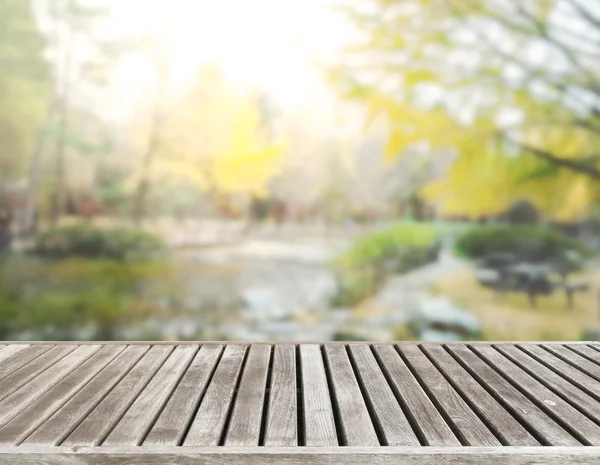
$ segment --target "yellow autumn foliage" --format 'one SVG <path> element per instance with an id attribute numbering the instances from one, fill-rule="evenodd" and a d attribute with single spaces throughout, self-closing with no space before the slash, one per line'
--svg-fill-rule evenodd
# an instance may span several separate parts
<path id="1" fill-rule="evenodd" d="M 600 114 L 586 109 L 586 93 L 600 85 L 600 74 L 593 60 L 587 59 L 576 43 L 554 46 L 572 65 L 557 75 L 549 62 L 540 64 L 527 61 L 526 49 L 548 38 L 549 23 L 556 15 L 558 6 L 554 0 L 540 0 L 522 5 L 518 2 L 423 0 L 368 0 L 359 8 L 347 7 L 347 14 L 366 38 L 348 48 L 347 56 L 361 65 L 342 65 L 328 74 L 345 97 L 363 102 L 369 110 L 368 123 L 383 117 L 390 128 L 385 157 L 389 160 L 396 160 L 417 144 L 428 149 L 430 155 L 456 153 L 455 160 L 445 177 L 424 187 L 420 193 L 437 204 L 444 215 L 463 215 L 474 218 L 502 212 L 517 199 L 528 198 L 547 216 L 559 220 L 577 220 L 586 216 L 600 201 L 600 184 L 594 177 L 558 164 L 531 151 L 528 146 L 557 158 L 600 170 L 600 156 L 594 157 L 600 146 Z M 505 41 L 486 43 L 486 26 L 502 24 Z M 497 118 L 505 110 L 521 113 L 521 120 L 513 126 L 500 126 Z M 510 67 L 527 69 L 520 86 L 509 82 L 505 72 Z M 418 97 L 430 92 L 432 84 L 440 96 L 424 104 Z M 479 26 L 471 43 L 463 37 Z M 467 120 L 459 117 L 462 112 L 471 116 Z M 567 105 L 565 95 L 571 95 L 572 102 Z M 460 103 L 452 107 L 451 99 Z"/>
<path id="2" fill-rule="evenodd" d="M 151 175 L 156 179 L 185 179 L 203 192 L 225 194 L 245 193 L 254 196 L 264 196 L 267 192 L 266 187 L 270 179 L 279 173 L 281 166 L 281 158 L 287 147 L 284 140 L 272 141 L 261 120 L 261 115 L 257 105 L 250 95 L 235 91 L 216 67 L 205 67 L 200 70 L 193 87 L 169 109 L 161 133 L 161 142 L 157 156 L 150 169 Z"/>

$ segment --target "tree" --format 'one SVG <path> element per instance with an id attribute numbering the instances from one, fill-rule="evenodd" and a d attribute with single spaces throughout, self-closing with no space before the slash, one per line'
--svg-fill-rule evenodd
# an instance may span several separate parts
<path id="1" fill-rule="evenodd" d="M 414 144 L 426 142 L 431 152 L 455 151 L 458 155 L 446 178 L 426 189 L 427 195 L 439 198 L 445 212 L 478 216 L 503 210 L 516 199 L 526 196 L 547 214 L 564 218 L 575 217 L 600 198 L 600 154 L 596 151 L 600 140 L 600 49 L 597 45 L 600 23 L 599 0 L 509 0 L 502 2 L 491 0 L 371 0 L 353 8 L 343 8 L 367 39 L 348 51 L 349 60 L 334 72 L 335 80 L 346 97 L 366 102 L 373 118 L 384 117 L 393 125 L 386 150 L 389 157 L 398 157 Z"/>
<path id="2" fill-rule="evenodd" d="M 302 211 L 306 211 L 317 207 L 321 196 L 330 180 L 329 157 L 339 155 L 332 153 L 332 146 L 328 132 L 332 130 L 331 123 L 318 113 L 304 109 L 288 113 L 282 121 L 281 129 L 288 139 L 288 147 L 282 157 L 279 173 L 270 181 L 269 187 L 274 198 L 285 204 L 287 218 L 299 218 Z"/>
<path id="3" fill-rule="evenodd" d="M 52 98 L 44 121 L 40 127 L 30 166 L 30 185 L 23 223 L 23 232 L 31 232 L 38 205 L 39 191 L 43 187 L 50 188 L 50 220 L 53 225 L 64 211 L 67 198 L 67 181 L 70 156 L 89 152 L 89 146 L 98 142 L 85 141 L 86 136 L 80 133 L 81 121 L 73 116 L 75 111 L 78 117 L 84 116 L 90 121 L 98 121 L 98 115 L 90 111 L 94 98 L 105 85 L 108 72 L 118 59 L 132 48 L 132 44 L 117 37 L 112 37 L 106 28 L 110 10 L 107 3 L 102 2 L 93 4 L 82 0 L 55 0 L 46 2 L 33 2 L 37 6 L 39 21 L 45 32 L 47 51 L 51 61 L 50 86 L 52 90 Z M 51 143 L 54 147 L 54 157 L 50 160 L 44 160 L 46 148 Z M 47 172 L 53 173 L 49 176 L 41 176 Z"/>
<path id="4" fill-rule="evenodd" d="M 27 167 L 35 145 L 36 133 L 48 105 L 51 88 L 48 84 L 49 71 L 43 57 L 45 39 L 37 27 L 31 3 L 27 1 L 13 0 L 0 1 L 0 138 L 2 145 L 0 152 L 0 184 L 23 179 L 26 175 Z"/>
<path id="5" fill-rule="evenodd" d="M 218 68 L 210 66 L 200 69 L 189 89 L 163 109 L 163 122 L 160 129 L 160 144 L 155 147 L 154 155 L 142 171 L 136 170 L 128 181 L 129 185 L 138 185 L 141 175 L 154 182 L 180 182 L 185 180 L 207 195 L 216 205 L 223 196 L 262 197 L 268 193 L 268 182 L 278 171 L 280 157 L 284 149 L 283 141 L 273 140 L 264 125 L 263 116 L 255 98 L 247 93 L 233 91 Z"/>
<path id="6" fill-rule="evenodd" d="M 146 214 L 146 206 L 148 194 L 150 187 L 149 172 L 153 165 L 155 157 L 161 148 L 162 140 L 161 141 L 166 100 L 166 95 L 168 83 L 168 77 L 166 65 L 162 51 L 157 48 L 155 48 L 154 65 L 156 73 L 155 95 L 152 102 L 150 127 L 149 129 L 147 146 L 142 159 L 142 164 L 137 187 L 134 199 L 133 212 L 132 216 L 136 226 L 140 226 Z"/>

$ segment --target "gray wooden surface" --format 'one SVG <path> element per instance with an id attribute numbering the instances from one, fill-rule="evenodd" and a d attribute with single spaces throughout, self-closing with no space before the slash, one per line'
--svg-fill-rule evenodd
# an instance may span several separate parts
<path id="1" fill-rule="evenodd" d="M 236 463 L 241 454 L 256 454 L 248 463 L 363 463 L 367 453 L 373 455 L 369 463 L 398 463 L 393 454 L 403 453 L 403 463 L 422 465 L 437 454 L 448 463 L 476 463 L 475 450 L 485 454 L 485 462 L 515 464 L 600 463 L 600 344 L 594 343 L 325 343 L 278 344 L 220 343 L 80 343 L 62 344 L 29 342 L 0 344 L 0 463 L 54 463 L 58 464 L 127 463 Z"/>
<path id="2" fill-rule="evenodd" d="M 17 447 L 13 448 L 0 448 L 1 462 L 13 465 L 216 465 L 246 464 L 251 465 L 456 465 L 594 465 L 600 463 L 600 447 L 577 448 L 549 447 L 386 447 L 288 447 L 284 448 L 230 447 L 211 447 L 207 448 L 191 447 L 100 447 L 75 449 L 60 447 Z"/>

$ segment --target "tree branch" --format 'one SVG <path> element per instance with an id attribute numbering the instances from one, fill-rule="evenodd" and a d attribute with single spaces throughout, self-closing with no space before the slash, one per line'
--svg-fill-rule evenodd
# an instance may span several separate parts
<path id="1" fill-rule="evenodd" d="M 547 84 L 564 95 L 568 94 L 569 87 L 576 87 L 590 92 L 595 95 L 600 96 L 600 88 L 592 84 L 573 84 L 567 85 L 566 82 L 557 81 L 553 76 L 543 75 L 542 70 L 534 68 L 528 63 L 519 58 L 516 54 L 506 52 L 499 47 L 498 44 L 490 40 L 482 31 L 470 24 L 451 1 L 449 4 L 450 9 L 457 18 L 461 18 L 463 23 L 470 31 L 474 33 L 479 41 L 485 45 L 490 52 L 498 56 L 508 62 L 517 66 L 530 77 L 535 77 L 540 78 Z M 508 27 L 515 31 L 523 33 L 522 27 L 513 24 L 509 21 L 496 14 L 489 14 L 488 17 L 496 21 L 503 26 Z M 573 97 L 585 106 L 590 105 L 588 101 Z M 554 40 L 546 35 L 541 35 L 547 40 Z M 581 67 L 576 65 L 577 68 L 583 71 Z M 556 43 L 552 42 L 555 46 L 560 47 Z M 521 5 L 518 10 L 522 10 Z M 588 75 L 590 74 L 585 70 Z"/>
<path id="2" fill-rule="evenodd" d="M 519 4 L 517 8 L 519 13 L 529 21 L 537 31 L 539 33 L 539 37 L 543 38 L 546 42 L 554 46 L 561 51 L 563 55 L 567 58 L 572 65 L 590 76 L 589 70 L 583 67 L 575 55 L 574 51 L 555 37 L 551 35 L 546 24 L 536 17 L 521 4 Z"/>
<path id="3" fill-rule="evenodd" d="M 572 0 L 569 2 L 577 12 L 591 24 L 600 29 L 600 18 L 596 17 L 577 0 Z M 588 1 L 590 0 L 585 0 Z"/>
<path id="4" fill-rule="evenodd" d="M 542 149 L 521 143 L 504 135 L 501 136 L 506 140 L 516 145 L 532 155 L 549 162 L 560 168 L 564 168 L 577 173 L 586 175 L 596 179 L 600 180 L 600 169 L 591 164 L 570 159 L 559 157 L 552 153 Z M 594 155 L 585 158 L 594 159 L 599 159 L 600 155 Z"/>

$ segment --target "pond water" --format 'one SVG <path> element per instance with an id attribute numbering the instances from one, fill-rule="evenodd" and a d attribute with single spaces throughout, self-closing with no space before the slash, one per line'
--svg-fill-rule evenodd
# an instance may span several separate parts
<path id="1" fill-rule="evenodd" d="M 204 325 L 205 337 L 233 340 L 279 340 L 318 339 L 329 340 L 335 329 L 333 323 L 329 331 L 324 328 L 328 325 L 322 320 L 337 289 L 334 273 L 327 267 L 327 261 L 346 244 L 298 243 L 288 243 L 261 241 L 252 241 L 240 245 L 208 249 L 189 249 L 175 252 L 173 257 L 179 269 L 185 297 L 183 305 L 188 314 L 187 320 L 196 318 L 195 325 Z"/>
<path id="2" fill-rule="evenodd" d="M 173 253 L 173 259 L 180 274 L 182 289 L 180 305 L 185 309 L 184 314 L 165 323 L 154 322 L 154 330 L 160 332 L 161 338 L 189 338 L 198 333 L 207 339 L 267 341 L 326 341 L 334 339 L 336 333 L 349 334 L 364 340 L 394 340 L 397 325 L 416 322 L 422 338 L 428 339 L 431 333 L 445 340 L 453 340 L 465 337 L 479 329 L 477 322 L 470 314 L 430 294 L 426 289 L 434 280 L 445 274 L 452 273 L 464 267 L 464 263 L 443 252 L 438 261 L 407 274 L 392 278 L 373 299 L 374 307 L 365 313 L 348 308 L 332 308 L 330 304 L 337 291 L 337 282 L 334 274 L 328 265 L 328 261 L 348 245 L 345 241 L 321 241 L 287 242 L 268 240 L 252 240 L 241 244 L 222 247 L 178 250 Z"/>
<path id="3" fill-rule="evenodd" d="M 335 274 L 327 263 L 350 244 L 350 240 L 334 239 L 278 240 L 263 238 L 214 247 L 172 248 L 169 260 L 169 276 L 147 279 L 142 294 L 151 295 L 156 307 L 164 310 L 158 314 L 128 321 L 112 316 L 111 338 L 127 340 L 199 340 L 296 341 L 330 341 L 341 335 L 363 340 L 382 341 L 395 340 L 398 325 L 412 324 L 422 339 L 454 340 L 465 337 L 479 324 L 466 311 L 455 308 L 450 301 L 442 301 L 428 292 L 428 286 L 442 275 L 455 272 L 466 265 L 444 251 L 437 261 L 406 274 L 394 276 L 385 283 L 374 297 L 370 308 L 332 308 L 331 303 L 338 290 Z M 89 324 L 74 326 L 66 333 L 51 325 L 42 330 L 28 330 L 15 335 L 14 339 L 93 339 L 99 337 L 97 324 L 93 321 Z"/>

